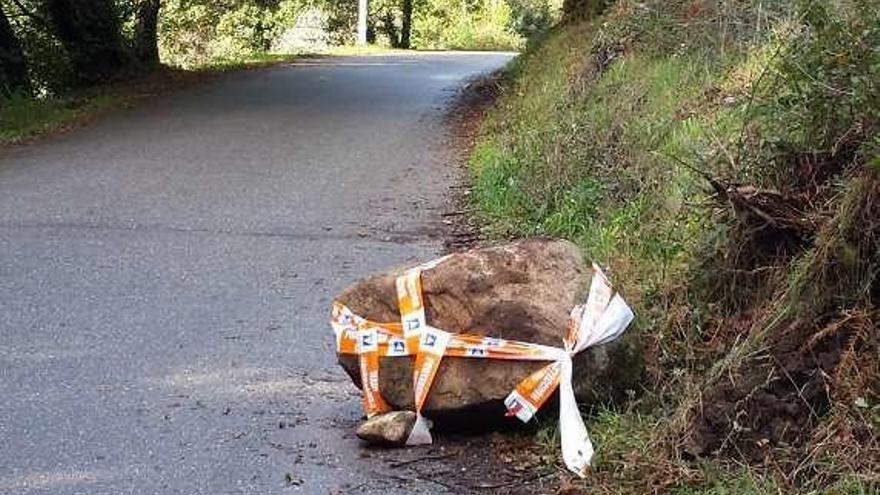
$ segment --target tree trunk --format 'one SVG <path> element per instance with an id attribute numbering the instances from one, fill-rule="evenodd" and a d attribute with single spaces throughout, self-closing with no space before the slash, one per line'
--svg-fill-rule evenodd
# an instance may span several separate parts
<path id="1" fill-rule="evenodd" d="M 413 0 L 403 0 L 402 11 L 402 20 L 400 40 L 400 47 L 408 50 L 411 46 L 412 16 L 413 12 Z"/>
<path id="2" fill-rule="evenodd" d="M 55 33 L 65 48 L 71 61 L 78 84 L 93 84 L 115 79 L 128 75 L 131 60 L 123 45 L 120 22 L 112 0 L 47 0 L 46 5 L 49 18 Z"/>
<path id="3" fill-rule="evenodd" d="M 4 12 L 0 5 L 0 95 L 9 95 L 16 92 L 30 93 L 30 89 L 25 58 L 19 42 Z"/>
<path id="4" fill-rule="evenodd" d="M 138 5 L 138 9 L 136 14 L 137 22 L 135 30 L 134 46 L 135 56 L 140 63 L 146 66 L 154 66 L 159 64 L 158 40 L 157 37 L 158 19 L 160 7 L 160 0 L 141 0 Z"/>
<path id="5" fill-rule="evenodd" d="M 394 13 L 390 10 L 386 10 L 379 19 L 380 31 L 387 35 L 392 48 L 401 48 L 401 38 L 396 24 L 395 23 Z"/>

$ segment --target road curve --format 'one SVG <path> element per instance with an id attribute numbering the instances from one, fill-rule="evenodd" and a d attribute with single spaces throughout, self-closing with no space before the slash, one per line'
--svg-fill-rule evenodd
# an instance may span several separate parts
<path id="1" fill-rule="evenodd" d="M 431 257 L 441 248 L 434 228 L 455 173 L 443 145 L 443 105 L 457 86 L 470 76 L 500 67 L 511 55 L 486 53 L 430 53 L 309 60 L 271 69 L 238 74 L 119 113 L 71 133 L 0 153 L 0 494 L 142 494 L 433 493 L 443 488 L 426 480 L 403 483 L 365 454 L 352 434 L 360 415 L 358 395 L 335 364 L 327 313 L 333 295 L 353 279 L 389 266 Z"/>

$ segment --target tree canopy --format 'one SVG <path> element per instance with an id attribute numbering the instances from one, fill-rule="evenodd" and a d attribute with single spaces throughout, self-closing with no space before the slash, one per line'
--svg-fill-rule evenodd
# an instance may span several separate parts
<path id="1" fill-rule="evenodd" d="M 0 0 L 0 89 L 1 93 L 52 94 L 69 89 L 128 78 L 161 63 L 186 66 L 284 48 L 280 40 L 296 29 L 303 13 L 316 13 L 328 44 L 354 43 L 357 1 L 351 0 Z M 528 36 L 546 29 L 556 20 L 558 7 L 554 0 L 372 0 L 369 4 L 368 37 L 372 42 L 398 48 L 518 48 Z"/>

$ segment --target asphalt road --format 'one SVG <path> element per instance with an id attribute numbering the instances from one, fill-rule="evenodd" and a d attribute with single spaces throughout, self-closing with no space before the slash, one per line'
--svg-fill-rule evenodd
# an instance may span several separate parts
<path id="1" fill-rule="evenodd" d="M 444 139 L 443 106 L 467 77 L 502 66 L 509 54 L 425 54 L 310 60 L 272 69 L 238 74 L 125 111 L 68 134 L 0 153 L 0 493 L 31 494 L 433 493 L 443 486 L 426 481 L 403 481 L 367 455 L 352 434 L 360 416 L 358 393 L 335 364 L 333 338 L 326 320 L 332 296 L 355 278 L 391 266 L 434 256 L 442 245 L 436 234 L 440 213 L 456 173 Z"/>

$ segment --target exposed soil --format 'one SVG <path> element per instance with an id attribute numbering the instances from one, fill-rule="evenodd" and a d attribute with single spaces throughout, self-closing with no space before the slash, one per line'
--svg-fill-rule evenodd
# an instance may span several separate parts
<path id="1" fill-rule="evenodd" d="M 447 252 L 466 250 L 481 243 L 479 231 L 479 223 L 470 200 L 470 172 L 468 160 L 478 137 L 480 126 L 486 111 L 490 108 L 502 91 L 505 74 L 502 70 L 475 78 L 467 82 L 453 97 L 448 106 L 446 117 L 449 132 L 448 137 L 450 146 L 455 150 L 457 172 L 459 179 L 451 188 L 448 212 L 443 213 L 444 223 L 448 228 L 444 246 Z"/>
<path id="2" fill-rule="evenodd" d="M 879 393 L 877 368 L 880 364 L 877 285 L 878 253 L 880 249 L 880 203 L 880 187 L 877 180 L 868 178 L 857 205 L 822 234 L 824 238 L 817 240 L 814 257 L 808 259 L 809 280 L 793 294 L 783 294 L 797 309 L 792 317 L 768 333 L 760 351 L 751 356 L 731 375 L 704 393 L 701 408 L 696 415 L 687 449 L 694 455 L 722 454 L 753 463 L 768 462 L 775 448 L 804 448 L 834 403 L 848 405 L 857 400 L 876 399 Z M 854 445 L 877 442 L 877 431 L 854 434 Z M 759 318 L 762 311 L 755 311 L 755 318 Z"/>
<path id="3" fill-rule="evenodd" d="M 857 316 L 839 315 L 818 329 L 813 322 L 796 321 L 772 337 L 768 343 L 769 351 L 758 357 L 737 378 L 736 382 L 726 382 L 705 394 L 702 413 L 691 438 L 691 453 L 702 455 L 720 452 L 752 462 L 763 462 L 773 448 L 798 445 L 807 439 L 831 405 L 831 391 L 837 386 L 835 382 L 841 362 L 858 355 L 868 358 L 867 349 L 877 349 L 880 333 L 871 320 L 871 313 L 861 313 Z"/>
<path id="4" fill-rule="evenodd" d="M 438 493 L 463 493 L 548 494 L 555 493 L 560 481 L 568 477 L 553 464 L 556 455 L 554 450 L 551 456 L 535 443 L 532 433 L 503 433 L 497 432 L 480 435 L 435 435 L 435 443 L 429 446 L 398 449 L 366 448 L 362 454 L 400 473 L 391 477 L 396 485 L 412 483 L 422 479 L 436 484 Z"/>

